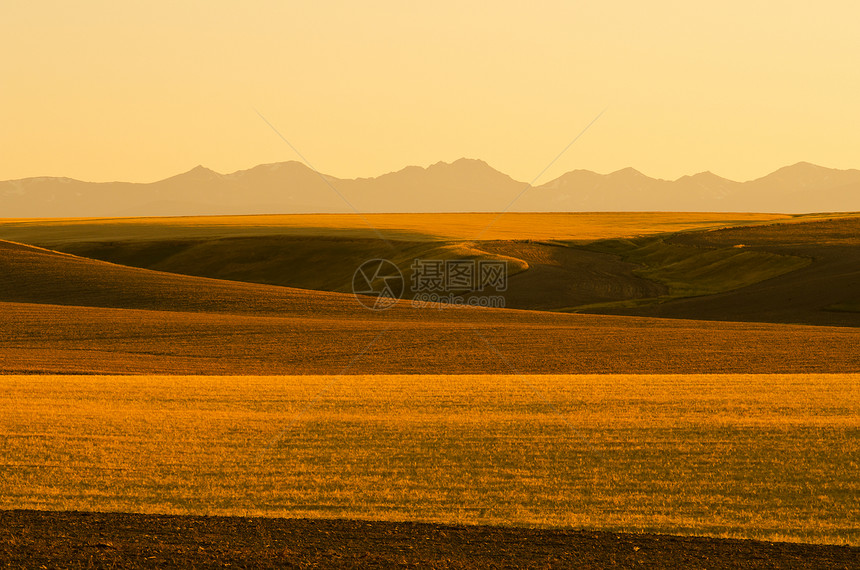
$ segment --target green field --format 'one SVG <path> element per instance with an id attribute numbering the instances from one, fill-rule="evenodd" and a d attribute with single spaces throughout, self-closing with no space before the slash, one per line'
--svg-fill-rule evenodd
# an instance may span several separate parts
<path id="1" fill-rule="evenodd" d="M 646 531 L 860 545 L 860 390 L 859 375 L 771 375 L 375 376 L 341 377 L 0 376 L 0 508 L 363 518 Z"/>

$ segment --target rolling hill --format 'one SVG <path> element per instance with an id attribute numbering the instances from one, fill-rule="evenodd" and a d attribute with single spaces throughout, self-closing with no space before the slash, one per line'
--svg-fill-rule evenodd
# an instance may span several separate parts
<path id="1" fill-rule="evenodd" d="M 0 242 L 0 373 L 325 374 L 394 373 L 698 373 L 853 372 L 860 366 L 860 330 L 852 328 L 814 327 L 749 323 L 730 323 L 473 308 L 413 307 L 404 302 L 385 312 L 366 311 L 351 295 L 217 280 L 125 267 L 9 242 Z"/>
<path id="2" fill-rule="evenodd" d="M 122 265 L 201 277 L 349 293 L 354 270 L 367 259 L 386 258 L 397 264 L 408 281 L 414 259 L 506 259 L 509 278 L 504 297 L 507 308 L 684 318 L 846 326 L 860 326 L 857 269 L 860 264 L 860 215 L 802 215 L 603 213 L 531 214 L 513 213 L 497 218 L 483 240 L 471 239 L 496 218 L 494 214 L 378 214 L 362 219 L 354 215 L 309 215 L 118 219 L 0 220 L 0 237 Z M 363 224 L 368 221 L 390 240 L 385 243 Z"/>
<path id="3" fill-rule="evenodd" d="M 775 254 L 784 259 L 805 259 L 809 262 L 795 269 L 743 287 L 702 296 L 682 296 L 657 303 L 630 307 L 592 307 L 589 312 L 679 318 L 715 319 L 724 320 L 860 326 L 860 241 L 860 218 L 852 217 L 798 222 L 790 222 L 698 232 L 678 233 L 660 241 L 662 249 L 691 249 L 695 251 L 725 251 L 730 248 L 738 252 Z M 732 269 L 724 268 L 715 276 L 720 279 L 731 278 Z"/>

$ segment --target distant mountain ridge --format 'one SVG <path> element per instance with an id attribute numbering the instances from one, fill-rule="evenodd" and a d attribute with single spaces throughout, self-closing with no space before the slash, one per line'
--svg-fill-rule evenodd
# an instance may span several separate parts
<path id="1" fill-rule="evenodd" d="M 105 182 L 94 183 L 65 178 L 40 177 L 0 182 L 0 218 L 29 217 L 103 217 L 289 213 L 334 213 L 353 212 L 351 205 L 360 212 L 492 212 L 505 210 L 513 201 L 510 211 L 698 211 L 798 213 L 815 212 L 860 211 L 860 169 L 836 170 L 802 162 L 778 170 L 759 179 L 739 183 L 705 172 L 670 180 L 651 178 L 629 167 L 604 175 L 586 170 L 573 170 L 545 184 L 530 188 L 480 160 L 463 158 L 450 163 L 441 162 L 425 167 L 411 166 L 373 178 L 344 179 L 317 173 L 300 162 L 292 161 L 261 165 L 223 175 L 202 166 L 154 183 Z"/>

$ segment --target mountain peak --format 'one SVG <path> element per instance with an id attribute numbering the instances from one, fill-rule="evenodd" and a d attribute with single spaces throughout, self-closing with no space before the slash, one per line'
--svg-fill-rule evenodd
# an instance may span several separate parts
<path id="1" fill-rule="evenodd" d="M 802 161 L 792 165 L 783 167 L 755 181 L 768 181 L 781 180 L 790 181 L 796 183 L 806 183 L 826 177 L 830 175 L 841 171 L 820 166 L 808 162 Z"/>
<path id="2" fill-rule="evenodd" d="M 208 168 L 201 165 L 198 165 L 181 175 L 179 176 L 189 176 L 189 175 L 197 177 L 216 177 L 220 176 L 220 174 Z"/>
<path id="3" fill-rule="evenodd" d="M 810 174 L 826 172 L 832 170 L 831 169 L 813 164 L 813 163 L 802 161 L 792 165 L 783 167 L 782 167 L 770 175 L 783 173 L 793 175 L 800 174 Z"/>
<path id="4" fill-rule="evenodd" d="M 468 165 L 485 167 L 489 167 L 488 163 L 481 159 L 477 159 L 464 157 L 461 157 L 453 162 L 451 166 L 456 165 L 464 166 Z"/>
<path id="5" fill-rule="evenodd" d="M 648 178 L 646 175 L 635 169 L 631 167 L 627 167 L 622 169 L 615 171 L 607 175 L 613 177 L 638 178 Z"/>
<path id="6" fill-rule="evenodd" d="M 813 169 L 824 169 L 826 168 L 806 161 L 801 161 L 785 168 L 796 169 L 794 168 Z"/>
<path id="7" fill-rule="evenodd" d="M 292 160 L 286 161 L 260 164 L 248 169 L 240 170 L 225 175 L 231 177 L 237 177 L 249 174 L 263 174 L 282 171 L 292 172 L 301 171 L 311 171 L 313 170 L 302 162 Z"/>
<path id="8" fill-rule="evenodd" d="M 214 180 L 222 177 L 222 175 L 201 165 L 198 165 L 193 168 L 185 172 L 169 177 L 158 182 L 150 183 L 153 184 L 158 184 L 159 182 L 178 181 L 186 184 L 191 183 L 204 183 L 208 181 Z"/>
<path id="9" fill-rule="evenodd" d="M 466 181 L 476 182 L 482 180 L 486 182 L 492 180 L 508 182 L 513 180 L 507 175 L 497 170 L 481 159 L 460 158 L 450 163 L 442 161 L 432 164 L 426 168 L 414 167 L 408 167 L 398 172 L 403 173 L 409 172 L 418 176 L 424 174 L 445 179 L 459 179 Z"/>
<path id="10" fill-rule="evenodd" d="M 411 166 L 375 178 L 343 179 L 318 174 L 299 161 L 266 164 L 224 175 L 199 165 L 184 173 L 156 182 L 139 184 L 75 182 L 67 179 L 39 178 L 0 182 L 0 211 L 7 217 L 77 217 L 131 215 L 193 215 L 235 213 L 296 213 L 345 211 L 340 193 L 363 212 L 495 211 L 521 196 L 515 207 L 522 211 L 772 211 L 799 213 L 815 211 L 860 211 L 860 170 L 838 170 L 801 162 L 783 168 L 763 178 L 746 182 L 735 182 L 706 171 L 672 181 L 650 177 L 629 166 L 606 175 L 584 170 L 573 170 L 524 194 L 524 185 L 479 159 L 459 158 L 451 162 L 438 162 L 429 166 Z M 334 180 L 337 194 L 325 182 Z"/>
<path id="11" fill-rule="evenodd" d="M 680 177 L 676 181 L 690 180 L 694 180 L 700 182 L 732 182 L 727 179 L 718 175 L 717 175 L 710 171 L 705 171 L 690 175 L 685 175 Z"/>
<path id="12" fill-rule="evenodd" d="M 466 169 L 476 170 L 480 169 L 487 170 L 495 170 L 489 164 L 482 160 L 462 157 L 450 163 L 444 161 L 440 161 L 429 166 L 428 166 L 426 170 L 449 169 L 461 170 Z"/>

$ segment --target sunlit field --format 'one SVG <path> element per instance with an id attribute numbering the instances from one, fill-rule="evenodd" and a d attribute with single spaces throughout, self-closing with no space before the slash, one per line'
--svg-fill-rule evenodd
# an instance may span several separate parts
<path id="1" fill-rule="evenodd" d="M 585 241 L 608 238 L 640 236 L 694 229 L 715 228 L 753 223 L 790 220 L 796 217 L 781 214 L 741 213 L 588 212 L 582 213 L 504 213 L 392 214 L 315 214 L 138 218 L 18 219 L 0 219 L 0 239 L 44 245 L 53 245 L 80 241 L 186 239 L 192 238 L 291 235 L 361 238 L 377 238 L 381 235 L 390 240 L 497 240 L 519 239 Z"/>
<path id="2" fill-rule="evenodd" d="M 231 377 L 121 376 L 3 376 L 0 384 L 0 508 L 355 518 L 585 528 L 741 537 L 793 541 L 860 544 L 860 375 L 803 375 L 350 376 Z"/>

